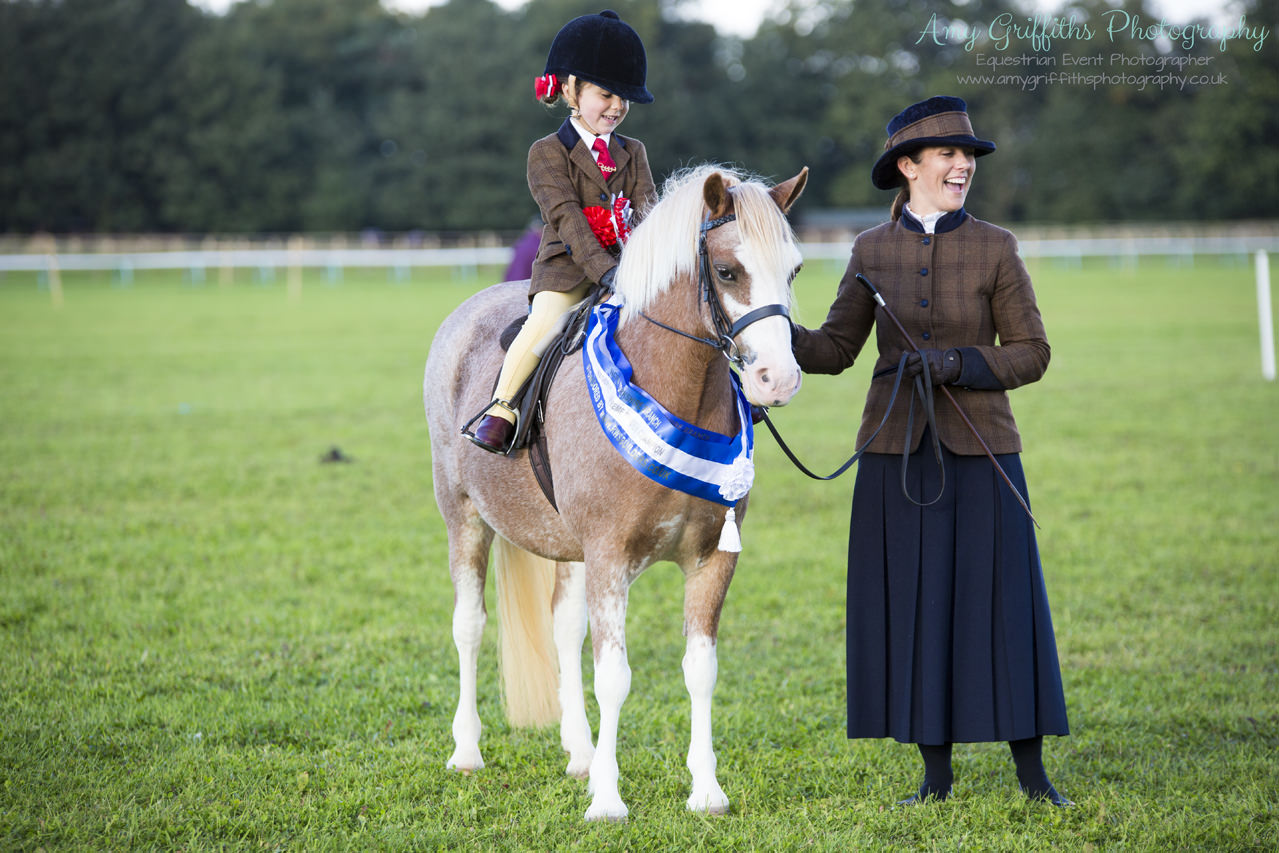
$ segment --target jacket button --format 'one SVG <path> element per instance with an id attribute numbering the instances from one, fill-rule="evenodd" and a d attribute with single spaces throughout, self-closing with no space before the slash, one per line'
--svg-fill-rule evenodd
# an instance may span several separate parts
<path id="1" fill-rule="evenodd" d="M 925 340 L 930 340 L 932 335 L 928 332 L 924 332 L 921 337 Z"/>
<path id="2" fill-rule="evenodd" d="M 930 245 L 931 241 L 930 237 L 926 236 L 922 238 L 922 244 L 925 245 Z"/>
<path id="3" fill-rule="evenodd" d="M 922 307 L 927 307 L 929 303 L 929 299 L 922 299 L 920 303 L 921 308 Z"/>
<path id="4" fill-rule="evenodd" d="M 925 268 L 921 268 L 920 273 L 921 276 L 927 276 L 928 274 L 928 268 L 924 267 Z"/>
<path id="5" fill-rule="evenodd" d="M 608 195 L 604 193 L 601 193 L 599 197 L 601 201 L 605 201 L 608 199 Z"/>

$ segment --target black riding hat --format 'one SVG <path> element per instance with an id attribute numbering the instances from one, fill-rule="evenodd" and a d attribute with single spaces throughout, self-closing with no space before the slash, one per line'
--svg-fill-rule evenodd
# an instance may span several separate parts
<path id="1" fill-rule="evenodd" d="M 570 74 L 597 85 L 630 101 L 645 104 L 653 102 L 653 95 L 645 88 L 646 72 L 646 53 L 639 35 L 612 10 L 604 10 L 598 14 L 578 17 L 565 24 L 556 35 L 550 48 L 544 74 L 555 74 L 565 80 Z"/>
<path id="2" fill-rule="evenodd" d="M 995 142 L 976 138 L 966 111 L 966 104 L 961 98 L 949 96 L 936 96 L 910 106 L 895 116 L 887 125 L 888 140 L 884 144 L 885 151 L 872 168 L 872 182 L 878 189 L 891 189 L 901 184 L 901 177 L 895 164 L 899 158 L 923 147 L 948 145 L 973 148 L 977 157 L 993 152 L 996 148 Z"/>

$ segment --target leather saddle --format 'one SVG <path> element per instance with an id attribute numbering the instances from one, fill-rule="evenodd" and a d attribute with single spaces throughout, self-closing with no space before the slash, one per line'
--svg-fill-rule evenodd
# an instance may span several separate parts
<path id="1" fill-rule="evenodd" d="M 534 372 L 521 388 L 512 396 L 510 403 L 518 413 L 516 429 L 509 453 L 527 448 L 533 472 L 543 492 L 553 507 L 557 508 L 553 488 L 553 480 L 546 443 L 545 430 L 546 397 L 553 381 L 566 357 L 578 351 L 584 343 L 588 319 L 594 306 L 610 293 L 597 285 L 571 312 L 563 330 L 547 349 Z M 503 351 L 507 350 L 527 318 L 521 316 L 508 325 L 500 335 L 499 342 Z"/>

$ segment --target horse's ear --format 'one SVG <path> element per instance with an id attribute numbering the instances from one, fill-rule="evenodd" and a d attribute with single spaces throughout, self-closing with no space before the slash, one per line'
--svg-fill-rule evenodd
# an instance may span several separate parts
<path id="1" fill-rule="evenodd" d="M 797 175 L 788 180 L 774 186 L 770 191 L 771 196 L 785 214 L 791 207 L 802 193 L 807 181 L 808 167 L 804 166 Z"/>
<path id="2" fill-rule="evenodd" d="M 716 219 L 726 215 L 731 207 L 731 198 L 721 173 L 715 171 L 706 180 L 703 187 L 703 197 L 711 219 Z"/>

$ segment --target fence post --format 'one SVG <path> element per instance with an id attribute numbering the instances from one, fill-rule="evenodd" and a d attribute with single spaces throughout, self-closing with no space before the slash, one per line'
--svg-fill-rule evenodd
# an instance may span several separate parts
<path id="1" fill-rule="evenodd" d="M 1271 381 L 1276 380 L 1276 365 L 1273 320 L 1271 301 L 1268 252 L 1264 250 L 1257 250 L 1255 257 L 1256 280 L 1260 336 L 1262 371 L 1264 379 Z"/>
<path id="2" fill-rule="evenodd" d="M 63 291 L 59 264 L 57 258 L 57 248 L 56 239 L 51 235 L 47 235 L 46 240 L 42 240 L 45 257 L 45 266 L 52 303 L 55 308 L 60 308 L 63 304 Z"/>
<path id="3" fill-rule="evenodd" d="M 289 265 L 287 277 L 287 290 L 290 301 L 299 301 L 302 294 L 302 276 L 301 253 L 305 246 L 304 238 L 300 235 L 293 235 L 288 241 L 288 249 Z"/>

